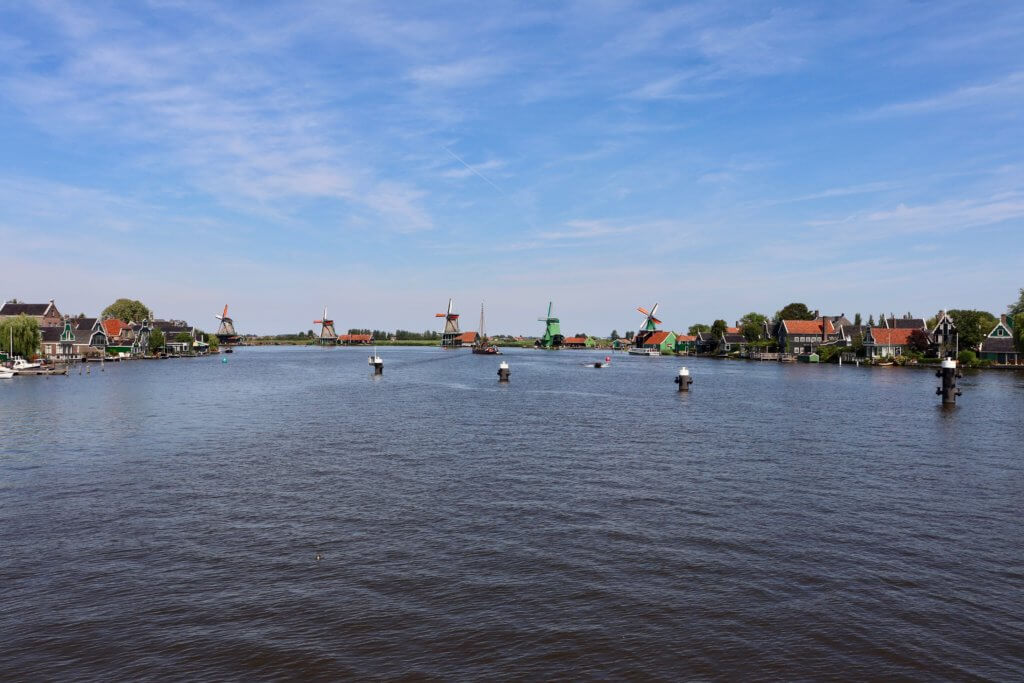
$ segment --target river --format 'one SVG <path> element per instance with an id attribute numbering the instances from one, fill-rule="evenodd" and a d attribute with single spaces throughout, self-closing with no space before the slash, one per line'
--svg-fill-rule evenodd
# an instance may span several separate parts
<path id="1" fill-rule="evenodd" d="M 89 374 L 0 380 L 0 677 L 26 679 L 442 678 L 930 678 L 1024 679 L 1024 372 L 966 372 L 957 408 L 941 409 L 932 371 L 614 356 L 606 369 L 582 367 L 606 352 L 511 350 L 505 356 L 513 372 L 507 386 L 497 383 L 497 358 L 429 348 L 382 348 L 384 376 L 372 377 L 365 348 L 241 348 L 231 356 L 89 365 Z M 685 363 L 695 379 L 690 394 L 678 394 L 672 379 Z"/>

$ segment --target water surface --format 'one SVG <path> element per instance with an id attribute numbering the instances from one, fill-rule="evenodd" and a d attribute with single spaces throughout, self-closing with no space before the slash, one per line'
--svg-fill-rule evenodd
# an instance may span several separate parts
<path id="1" fill-rule="evenodd" d="M 245 348 L 228 357 L 111 364 L 65 378 L 16 378 L 0 384 L 0 670 L 8 678 L 174 678 L 201 680 L 279 677 L 589 678 L 882 677 L 1024 678 L 1024 447 L 1024 374 L 993 371 L 965 376 L 959 407 L 940 409 L 932 371 L 615 356 L 609 369 L 583 368 L 601 352 L 510 351 L 511 383 L 497 384 L 497 359 L 429 348 L 382 348 L 386 374 L 372 378 L 365 349 Z M 684 361 L 695 375 L 691 394 L 678 394 L 672 380 Z"/>

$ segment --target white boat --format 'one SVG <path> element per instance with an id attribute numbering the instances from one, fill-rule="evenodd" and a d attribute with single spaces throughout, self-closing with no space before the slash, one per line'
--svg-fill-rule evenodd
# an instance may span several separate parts
<path id="1" fill-rule="evenodd" d="M 654 356 L 656 357 L 661 355 L 660 350 L 656 349 L 634 348 L 628 350 L 628 355 L 645 356 Z"/>
<path id="2" fill-rule="evenodd" d="M 41 363 L 37 362 L 29 362 L 20 357 L 15 357 L 12 368 L 15 372 L 23 370 L 32 370 L 41 368 Z"/>
<path id="3" fill-rule="evenodd" d="M 0 379 L 6 379 L 13 378 L 14 374 L 14 371 L 10 369 L 0 365 Z"/>

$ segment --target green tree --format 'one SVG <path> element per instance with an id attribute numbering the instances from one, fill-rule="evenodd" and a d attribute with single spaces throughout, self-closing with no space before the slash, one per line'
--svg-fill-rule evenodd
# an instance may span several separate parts
<path id="1" fill-rule="evenodd" d="M 922 330 L 918 329 L 914 329 L 908 337 L 908 345 L 910 349 L 918 353 L 924 354 L 931 348 L 931 342 L 928 334 Z"/>
<path id="2" fill-rule="evenodd" d="M 875 323 L 873 315 L 869 315 L 868 323 L 868 327 L 875 327 Z"/>
<path id="3" fill-rule="evenodd" d="M 740 321 L 740 327 L 743 334 L 747 341 L 751 342 L 760 341 L 765 337 L 764 324 L 767 320 L 767 316 L 754 312 L 750 312 L 741 317 Z"/>
<path id="4" fill-rule="evenodd" d="M 191 346 L 193 339 L 190 333 L 182 331 L 178 333 L 175 337 L 175 341 L 179 343 L 184 343 Z"/>
<path id="5" fill-rule="evenodd" d="M 112 318 L 116 318 L 126 322 L 141 322 L 144 320 L 152 320 L 152 312 L 142 302 L 121 297 L 102 311 L 101 317 L 105 319 Z"/>
<path id="6" fill-rule="evenodd" d="M 858 327 L 860 327 L 862 323 L 862 318 L 860 313 L 859 312 L 855 314 L 854 319 L 854 325 Z"/>
<path id="7" fill-rule="evenodd" d="M 816 316 L 808 308 L 805 304 L 795 302 L 789 304 L 775 314 L 775 320 L 813 320 Z"/>
<path id="8" fill-rule="evenodd" d="M 214 352 L 218 351 L 219 347 L 219 339 L 213 334 L 208 334 L 204 332 L 201 332 L 201 337 L 209 346 L 209 351 Z"/>
<path id="9" fill-rule="evenodd" d="M 959 346 L 963 349 L 973 349 L 977 347 L 993 328 L 998 320 L 992 314 L 984 311 L 968 309 L 954 309 L 948 311 L 948 315 L 955 323 L 959 340 Z"/>
<path id="10" fill-rule="evenodd" d="M 633 339 L 635 334 L 634 331 L 627 331 L 625 334 L 625 338 L 628 340 L 632 340 Z"/>
<path id="11" fill-rule="evenodd" d="M 715 339 L 719 339 L 724 332 L 728 326 L 725 320 L 720 319 L 716 319 L 712 324 L 710 330 L 711 333 Z"/>
<path id="12" fill-rule="evenodd" d="M 709 325 L 703 324 L 694 324 L 689 327 L 687 332 L 689 336 L 694 336 L 701 332 L 710 332 L 711 328 Z"/>
<path id="13" fill-rule="evenodd" d="M 1014 317 L 1024 313 L 1024 288 L 1020 288 L 1018 300 L 1008 306 L 1008 315 Z"/>
<path id="14" fill-rule="evenodd" d="M 34 357 L 38 352 L 41 340 L 37 318 L 21 314 L 20 315 L 0 321 L 0 347 L 6 352 L 12 352 L 16 356 L 20 356 L 27 359 Z"/>
<path id="15" fill-rule="evenodd" d="M 165 344 L 165 337 L 163 333 L 160 329 L 153 329 L 149 335 L 148 348 L 150 355 L 154 355 L 163 349 Z"/>
<path id="16" fill-rule="evenodd" d="M 609 339 L 613 340 L 613 341 L 619 338 L 618 331 L 615 329 L 613 329 L 610 335 Z"/>

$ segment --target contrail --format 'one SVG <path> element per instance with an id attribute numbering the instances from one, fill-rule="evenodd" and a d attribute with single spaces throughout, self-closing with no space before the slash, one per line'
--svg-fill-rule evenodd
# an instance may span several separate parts
<path id="1" fill-rule="evenodd" d="M 486 182 L 503 195 L 508 196 L 502 189 L 481 173 L 467 163 L 460 157 L 450 150 L 447 146 L 442 147 L 453 157 L 473 173 Z"/>

